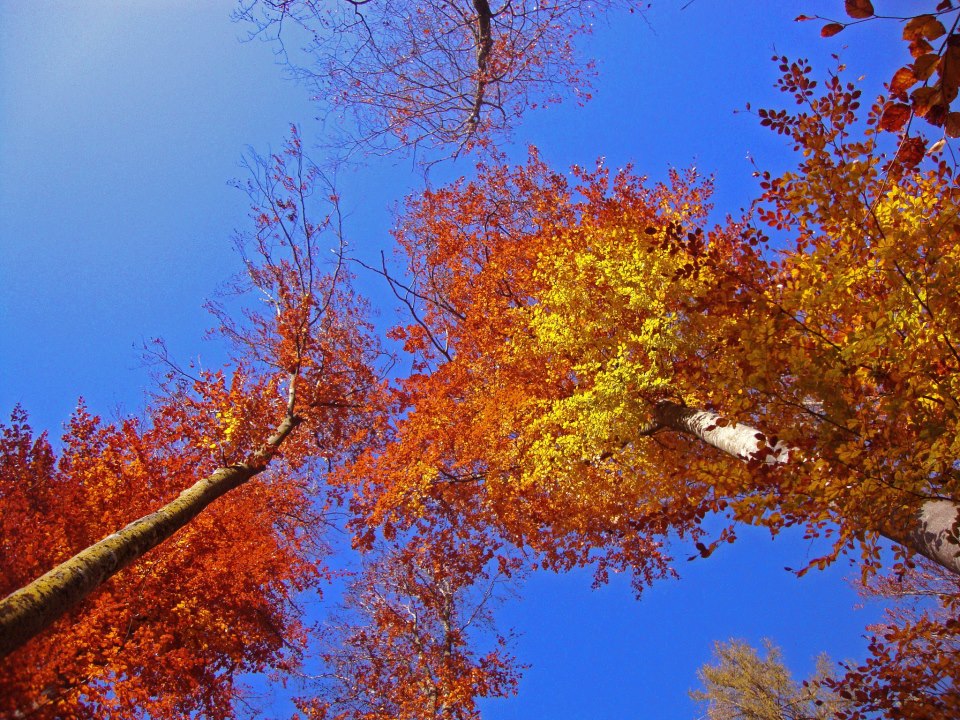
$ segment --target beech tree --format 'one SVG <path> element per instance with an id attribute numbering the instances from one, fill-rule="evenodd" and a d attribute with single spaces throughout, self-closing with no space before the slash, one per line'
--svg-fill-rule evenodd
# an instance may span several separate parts
<path id="1" fill-rule="evenodd" d="M 702 666 L 697 673 L 704 689 L 690 692 L 692 698 L 705 705 L 707 720 L 830 720 L 851 704 L 825 687 L 824 682 L 833 676 L 833 665 L 824 654 L 817 658 L 815 675 L 801 684 L 793 679 L 779 648 L 769 641 L 764 641 L 765 656 L 761 657 L 754 648 L 740 640 L 715 643 L 713 662 Z"/>
<path id="2" fill-rule="evenodd" d="M 384 0 L 317 2 L 313 0 L 259 0 L 242 4 L 235 16 L 252 24 L 255 34 L 282 41 L 290 31 L 299 28 L 310 40 L 306 49 L 313 62 L 305 66 L 281 51 L 292 67 L 296 78 L 312 87 L 320 103 L 328 103 L 333 114 L 350 118 L 341 144 L 382 152 L 411 148 L 451 155 L 493 145 L 509 133 L 527 109 L 559 102 L 566 94 L 586 102 L 593 65 L 578 58 L 574 48 L 576 36 L 589 32 L 591 19 L 618 5 L 630 5 L 616 0 L 565 0 L 561 2 L 464 0 L 435 0 L 413 3 Z"/>
<path id="3" fill-rule="evenodd" d="M 922 554 L 953 575 L 958 575 L 958 415 L 957 198 L 953 167 L 945 158 L 902 143 L 885 157 L 879 125 L 886 98 L 867 108 L 865 125 L 857 125 L 861 92 L 834 74 L 820 87 L 805 64 L 782 60 L 782 89 L 797 99 L 797 111 L 760 110 L 761 123 L 790 138 L 804 155 L 798 168 L 779 177 L 758 172 L 763 195 L 752 217 L 707 229 L 708 181 L 674 171 L 667 183 L 651 185 L 629 171 L 574 169 L 576 188 L 533 155 L 525 167 L 480 166 L 477 181 L 462 180 L 411 200 L 396 232 L 410 278 L 390 278 L 413 319 L 391 333 L 419 358 L 415 373 L 400 384 L 393 440 L 354 465 L 360 539 L 373 528 L 404 530 L 442 503 L 485 517 L 509 542 L 534 552 L 537 565 L 559 569 L 593 564 L 601 581 L 611 569 L 633 571 L 637 587 L 672 572 L 664 541 L 672 532 L 689 539 L 704 557 L 735 536 L 736 522 L 767 526 L 773 533 L 793 524 L 832 541 L 832 550 L 806 567 L 824 567 L 845 552 L 859 550 L 865 578 L 880 568 L 879 537 L 892 539 L 898 552 L 894 573 Z M 902 627 L 911 639 L 953 634 L 955 611 L 948 603 L 938 625 Z M 721 532 L 708 536 L 701 520 L 718 512 L 731 520 Z M 898 717 L 914 717 L 891 701 L 883 710 Z M 881 667 L 899 662 L 889 653 L 876 655 Z"/>
<path id="4" fill-rule="evenodd" d="M 229 717 L 239 696 L 235 683 L 240 673 L 294 667 L 307 639 L 293 595 L 313 585 L 325 573 L 321 532 L 325 500 L 314 478 L 351 453 L 374 424 L 364 417 L 380 386 L 375 369 L 379 352 L 338 252 L 332 265 L 322 259 L 335 239 L 335 212 L 314 222 L 306 212 L 310 196 L 324 187 L 315 168 L 306 163 L 295 131 L 282 153 L 258 164 L 252 185 L 254 231 L 243 242 L 246 276 L 240 284 L 258 293 L 260 301 L 243 309 L 242 320 L 234 320 L 223 306 L 211 306 L 236 354 L 232 371 L 171 370 L 144 418 L 106 424 L 80 407 L 71 422 L 58 460 L 44 436 L 34 438 L 21 411 L 16 411 L 0 442 L 0 501 L 5 557 L 15 559 L 3 577 L 3 591 L 12 593 L 0 603 L 0 638 L 6 655 L 62 617 L 58 626 L 5 659 L 0 674 L 0 713 L 44 717 L 178 717 L 198 711 L 207 717 Z"/>

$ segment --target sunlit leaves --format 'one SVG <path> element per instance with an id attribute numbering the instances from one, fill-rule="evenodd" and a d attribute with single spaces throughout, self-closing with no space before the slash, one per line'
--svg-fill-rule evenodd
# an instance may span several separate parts
<path id="1" fill-rule="evenodd" d="M 3 662 L 0 710 L 6 716 L 29 710 L 32 717 L 177 717 L 196 711 L 209 718 L 230 717 L 238 673 L 284 667 L 294 662 L 305 638 L 297 608 L 290 602 L 290 588 L 315 580 L 322 555 L 316 534 L 289 519 L 298 516 L 306 523 L 316 516 L 297 477 L 278 472 L 267 482 L 238 490 L 174 537 L 167 546 L 117 575 L 91 601 L 68 614 L 60 623 Z M 16 526 L 4 527 L 2 543 L 16 543 L 18 565 L 5 565 L 4 592 L 15 589 L 70 555 L 167 501 L 193 480 L 207 448 L 190 449 L 174 429 L 161 426 L 164 408 L 157 408 L 154 428 L 132 421 L 107 425 L 81 407 L 71 420 L 57 467 L 53 466 L 43 438 L 31 442 L 20 417 L 3 434 L 14 444 L 4 448 L 0 485 L 4 518 Z M 33 482 L 20 482 L 28 472 Z"/>
<path id="2" fill-rule="evenodd" d="M 831 664 L 824 655 L 817 658 L 815 676 L 800 683 L 794 680 L 779 648 L 769 641 L 764 641 L 764 657 L 742 640 L 715 643 L 713 650 L 713 662 L 702 666 L 697 673 L 704 689 L 691 692 L 691 697 L 705 706 L 707 720 L 830 720 L 851 704 L 824 686 L 823 682 L 833 676 Z"/>

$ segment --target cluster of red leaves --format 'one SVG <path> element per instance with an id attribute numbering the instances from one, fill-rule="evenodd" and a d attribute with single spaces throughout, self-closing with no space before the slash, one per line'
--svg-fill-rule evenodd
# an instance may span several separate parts
<path id="1" fill-rule="evenodd" d="M 287 472 L 274 472 L 268 481 L 244 486 L 215 505 L 157 551 L 117 574 L 91 600 L 71 611 L 48 632 L 4 660 L 0 672 L 0 714 L 12 717 L 133 717 L 176 718 L 194 713 L 213 718 L 231 717 L 240 674 L 294 666 L 306 636 L 291 594 L 312 584 L 322 571 L 315 534 L 304 532 L 318 517 L 301 481 Z M 69 423 L 58 460 L 44 435 L 34 438 L 22 411 L 17 410 L 0 438 L 0 497 L 5 565 L 0 593 L 6 594 L 127 523 L 163 505 L 196 479 L 198 471 L 217 466 L 215 449 L 183 441 L 177 421 L 168 422 L 171 408 L 158 407 L 148 426 L 133 419 L 107 425 L 80 406 Z M 173 414 L 183 417 L 180 405 Z"/>
<path id="2" fill-rule="evenodd" d="M 910 120 L 914 117 L 922 118 L 931 125 L 943 128 L 949 137 L 960 137 L 960 112 L 950 110 L 960 91 L 960 35 L 957 31 L 958 7 L 953 0 L 938 0 L 930 12 L 904 15 L 877 15 L 871 0 L 845 0 L 845 10 L 852 20 L 844 22 L 830 21 L 820 29 L 822 37 L 833 37 L 849 26 L 876 19 L 892 19 L 903 23 L 902 38 L 908 45 L 912 62 L 898 68 L 889 84 L 891 99 L 880 116 L 879 125 L 883 130 L 894 132 L 908 131 Z M 819 17 L 801 15 L 796 20 L 811 20 Z"/>
<path id="3" fill-rule="evenodd" d="M 264 474 L 222 496 L 157 548 L 104 582 L 94 595 L 62 617 L 54 627 L 5 659 L 0 676 L 0 714 L 46 717 L 232 717 L 244 694 L 237 681 L 243 673 L 289 670 L 297 664 L 306 640 L 295 595 L 314 586 L 325 573 L 321 533 L 328 502 L 317 480 L 336 461 L 352 454 L 377 424 L 368 420 L 381 387 L 374 367 L 379 351 L 361 303 L 350 289 L 340 254 L 329 270 L 328 217 L 315 224 L 308 219 L 308 201 L 319 183 L 319 172 L 305 161 L 296 131 L 282 153 L 257 165 L 250 189 L 255 230 L 240 243 L 247 271 L 240 288 L 259 292 L 259 303 L 242 307 L 243 320 L 237 321 L 219 304 L 212 308 L 237 360 L 232 372 L 196 372 L 179 368 L 162 351 L 158 355 L 171 369 L 145 419 L 104 423 L 81 407 L 70 422 L 58 460 L 43 435 L 34 441 L 23 412 L 17 411 L 0 444 L 0 507 L 5 555 L 17 559 L 0 588 L 5 595 L 136 519 L 162 509 L 182 491 L 219 469 L 243 464 Z M 278 445 L 268 441 L 284 421 L 295 419 L 294 431 Z"/>

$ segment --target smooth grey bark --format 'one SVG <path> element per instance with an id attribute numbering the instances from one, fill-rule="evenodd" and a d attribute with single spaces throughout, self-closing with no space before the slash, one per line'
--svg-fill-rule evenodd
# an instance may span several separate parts
<path id="1" fill-rule="evenodd" d="M 72 607 L 89 595 L 117 572 L 163 542 L 188 523 L 219 497 L 240 486 L 265 470 L 271 458 L 287 436 L 301 421 L 294 416 L 288 416 L 268 440 L 264 449 L 254 454 L 250 461 L 219 469 L 180 493 L 178 497 L 160 509 L 132 522 L 120 530 L 95 543 L 22 588 L 10 594 L 0 602 L 0 658 L 5 657 L 52 624 Z"/>
<path id="2" fill-rule="evenodd" d="M 694 437 L 742 461 L 758 461 L 769 464 L 786 464 L 790 458 L 790 449 L 780 442 L 771 445 L 766 435 L 753 427 L 742 424 L 727 424 L 718 414 L 705 410 L 691 408 L 671 402 L 661 402 L 655 409 L 653 427 L 671 429 Z M 960 503 L 945 498 L 920 501 L 911 519 L 912 525 L 904 528 L 889 526 L 871 528 L 883 536 L 929 559 L 954 574 L 960 575 Z"/>

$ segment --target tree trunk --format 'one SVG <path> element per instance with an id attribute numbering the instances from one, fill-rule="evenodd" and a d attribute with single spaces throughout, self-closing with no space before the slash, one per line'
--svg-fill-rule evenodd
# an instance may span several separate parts
<path id="1" fill-rule="evenodd" d="M 183 491 L 178 497 L 162 508 L 133 522 L 82 551 L 24 587 L 10 594 L 0 602 L 0 658 L 5 657 L 56 621 L 69 609 L 86 597 L 117 572 L 160 544 L 189 522 L 219 497 L 240 486 L 264 470 L 273 454 L 287 436 L 300 421 L 295 417 L 287 417 L 267 442 L 265 449 L 255 453 L 250 462 L 221 468 Z"/>
<path id="2" fill-rule="evenodd" d="M 790 449 L 779 442 L 771 445 L 766 435 L 754 428 L 741 424 L 729 424 L 715 413 L 686 407 L 670 402 L 662 402 L 655 408 L 654 425 L 690 435 L 740 460 L 779 464 L 789 462 Z M 885 537 L 938 564 L 954 574 L 960 575 L 960 503 L 945 499 L 921 501 L 912 518 L 912 526 L 905 528 L 882 527 L 873 529 Z"/>

